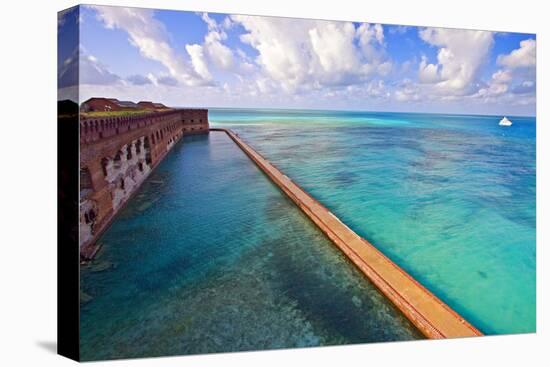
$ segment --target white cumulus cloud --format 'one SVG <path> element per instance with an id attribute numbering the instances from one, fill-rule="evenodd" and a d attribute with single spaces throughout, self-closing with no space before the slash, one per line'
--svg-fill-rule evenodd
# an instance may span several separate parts
<path id="1" fill-rule="evenodd" d="M 400 84 L 398 89 L 396 89 L 394 93 L 394 97 L 397 101 L 402 102 L 416 101 L 420 100 L 420 89 L 417 84 L 413 82 L 409 79 L 404 79 Z"/>
<path id="2" fill-rule="evenodd" d="M 203 13 L 201 17 L 207 25 L 208 31 L 204 37 L 204 41 L 202 45 L 196 44 L 187 44 L 185 47 L 191 58 L 194 69 L 197 73 L 206 79 L 211 81 L 210 65 L 222 70 L 231 70 L 234 65 L 234 57 L 233 52 L 230 48 L 223 44 L 223 41 L 227 39 L 227 35 L 223 28 L 230 28 L 232 23 L 225 21 L 220 25 L 214 19 L 209 17 L 207 13 Z"/>
<path id="3" fill-rule="evenodd" d="M 427 58 L 423 56 L 419 65 L 419 79 L 420 83 L 426 83 L 430 84 L 439 82 L 441 79 L 439 72 L 438 65 L 428 63 Z"/>
<path id="4" fill-rule="evenodd" d="M 486 61 L 494 41 L 492 32 L 482 31 L 435 28 L 427 28 L 420 30 L 419 35 L 422 40 L 433 46 L 438 47 L 437 64 L 430 64 L 424 59 L 420 64 L 419 77 L 421 82 L 434 83 L 434 92 L 448 96 L 458 96 L 472 94 L 475 90 L 479 72 L 481 67 Z"/>
<path id="5" fill-rule="evenodd" d="M 524 67 L 534 67 L 536 64 L 536 41 L 533 39 L 527 39 L 520 42 L 520 48 L 513 50 L 510 54 L 506 55 L 499 55 L 497 59 L 497 63 L 501 65 L 512 69 Z"/>
<path id="6" fill-rule="evenodd" d="M 324 87 L 352 85 L 365 82 L 369 77 L 378 73 L 387 73 L 392 64 L 383 58 L 382 46 L 384 39 L 382 26 L 364 24 L 357 28 L 350 22 L 338 22 L 282 18 L 260 17 L 237 15 L 230 17 L 232 21 L 243 26 L 246 32 L 240 36 L 241 41 L 248 44 L 258 52 L 255 62 L 259 65 L 264 74 L 280 85 L 287 92 L 316 89 Z"/>
<path id="7" fill-rule="evenodd" d="M 195 71 L 206 80 L 210 80 L 212 79 L 205 57 L 203 50 L 203 46 L 196 44 L 189 45 L 189 44 L 185 46 L 186 50 L 190 56 L 191 60 L 193 66 Z"/>
<path id="8" fill-rule="evenodd" d="M 475 96 L 487 101 L 497 101 L 499 100 L 514 104 L 530 103 L 534 99 L 534 95 L 536 86 L 535 82 L 536 48 L 536 41 L 533 39 L 527 39 L 520 42 L 519 48 L 513 50 L 508 54 L 502 54 L 497 57 L 497 64 L 501 65 L 502 69 L 497 70 L 492 76 L 486 87 L 480 89 Z"/>
<path id="9" fill-rule="evenodd" d="M 206 84 L 207 81 L 197 73 L 194 70 L 180 54 L 179 56 L 170 45 L 163 24 L 158 21 L 154 18 L 154 11 L 149 9 L 120 7 L 100 6 L 91 6 L 91 8 L 96 10 L 98 17 L 104 24 L 108 28 L 112 29 L 117 28 L 126 32 L 132 45 L 139 49 L 140 53 L 145 57 L 159 62 L 166 67 L 171 76 L 184 84 L 189 86 Z"/>

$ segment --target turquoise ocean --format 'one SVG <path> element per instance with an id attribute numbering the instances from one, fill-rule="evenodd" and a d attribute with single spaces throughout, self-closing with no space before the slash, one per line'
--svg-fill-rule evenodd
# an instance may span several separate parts
<path id="1" fill-rule="evenodd" d="M 103 248 L 93 265 L 81 268 L 81 289 L 88 297 L 81 305 L 81 343 L 83 360 L 199 353 L 417 339 L 422 337 L 398 312 L 223 133 L 214 132 L 207 136 L 185 137 L 159 165 L 101 238 Z M 508 116 L 514 124 L 510 127 L 497 126 L 501 116 L 416 114 L 329 111 L 209 109 L 211 127 L 230 128 L 361 235 L 486 334 L 535 332 L 536 317 L 536 197 L 536 129 L 535 118 Z"/>

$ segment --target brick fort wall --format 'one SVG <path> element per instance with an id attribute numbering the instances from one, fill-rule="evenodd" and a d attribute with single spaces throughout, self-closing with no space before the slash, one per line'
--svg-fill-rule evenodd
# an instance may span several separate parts
<path id="1" fill-rule="evenodd" d="M 80 200 L 79 237 L 81 256 L 84 260 L 92 257 L 98 248 L 95 243 L 98 237 L 107 227 L 115 215 L 137 189 L 154 168 L 184 135 L 209 133 L 208 111 L 204 109 L 172 109 L 172 110 L 120 117 L 98 117 L 90 118 L 80 117 Z"/>

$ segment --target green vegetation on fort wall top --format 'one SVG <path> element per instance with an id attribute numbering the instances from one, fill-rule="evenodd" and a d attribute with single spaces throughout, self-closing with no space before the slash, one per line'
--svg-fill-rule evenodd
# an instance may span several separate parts
<path id="1" fill-rule="evenodd" d="M 109 111 L 98 111 L 84 112 L 80 112 L 81 117 L 89 118 L 106 117 L 116 117 L 133 116 L 143 114 L 147 114 L 157 112 L 162 112 L 170 110 L 168 107 L 164 109 L 157 109 L 153 110 L 149 109 L 129 110 Z"/>

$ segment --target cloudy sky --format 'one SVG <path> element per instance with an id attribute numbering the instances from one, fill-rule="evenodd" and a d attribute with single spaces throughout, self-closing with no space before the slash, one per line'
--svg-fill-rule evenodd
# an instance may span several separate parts
<path id="1" fill-rule="evenodd" d="M 58 22 L 60 45 L 69 40 L 76 27 L 80 26 L 80 46 L 72 50 L 62 50 L 59 55 L 59 84 L 61 97 L 77 85 L 75 70 L 80 67 L 80 102 L 94 96 L 105 96 L 128 100 L 154 100 L 173 106 L 331 109 L 525 115 L 535 115 L 535 90 L 536 36 L 531 34 L 510 33 L 299 19 L 98 6 L 81 6 L 79 11 L 63 13 Z"/>

